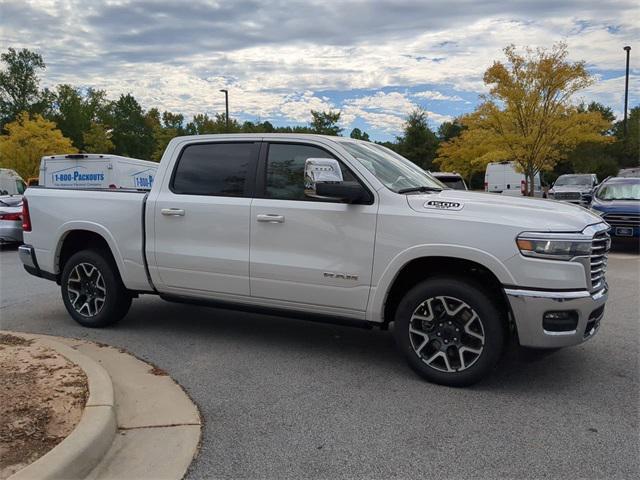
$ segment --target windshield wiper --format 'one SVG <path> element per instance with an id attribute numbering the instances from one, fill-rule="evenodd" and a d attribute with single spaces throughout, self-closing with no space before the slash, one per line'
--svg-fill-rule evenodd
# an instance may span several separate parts
<path id="1" fill-rule="evenodd" d="M 398 194 L 402 194 L 416 192 L 441 192 L 442 188 L 427 186 L 419 186 L 415 187 L 412 187 L 401 189 L 397 191 Z"/>

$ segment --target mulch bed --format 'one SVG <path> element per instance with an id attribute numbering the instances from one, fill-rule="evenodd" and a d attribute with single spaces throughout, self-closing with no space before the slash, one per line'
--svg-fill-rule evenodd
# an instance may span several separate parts
<path id="1" fill-rule="evenodd" d="M 88 389 L 86 376 L 80 368 L 55 351 L 33 340 L 10 334 L 0 334 L 0 418 L 0 480 L 4 479 L 36 460 L 60 443 L 73 430 L 80 419 L 88 396 Z"/>

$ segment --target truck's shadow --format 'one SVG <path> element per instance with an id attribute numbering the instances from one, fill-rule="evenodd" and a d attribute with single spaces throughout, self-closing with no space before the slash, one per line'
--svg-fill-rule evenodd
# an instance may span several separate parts
<path id="1" fill-rule="evenodd" d="M 391 331 L 369 330 L 325 324 L 302 320 L 220 309 L 169 303 L 156 299 L 134 302 L 131 312 L 119 325 L 109 331 L 120 337 L 148 334 L 154 338 L 167 337 L 188 348 L 228 351 L 231 344 L 236 355 L 244 349 L 252 354 L 258 352 L 265 362 L 279 362 L 288 357 L 294 362 L 302 358 L 324 364 L 329 360 L 337 365 L 355 362 L 365 368 L 367 375 L 397 376 L 414 381 L 422 381 L 410 369 L 397 349 Z M 567 383 L 566 364 L 571 364 L 573 378 L 578 382 L 582 374 L 588 379 L 589 369 L 587 355 L 579 349 L 560 350 L 538 350 L 524 349 L 512 344 L 508 348 L 493 374 L 472 389 L 485 390 L 528 391 L 545 387 L 554 388 Z"/>

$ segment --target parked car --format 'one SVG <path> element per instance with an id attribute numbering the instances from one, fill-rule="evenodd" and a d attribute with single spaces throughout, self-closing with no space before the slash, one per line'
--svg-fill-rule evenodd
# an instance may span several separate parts
<path id="1" fill-rule="evenodd" d="M 467 186 L 464 180 L 461 175 L 457 173 L 441 172 L 430 172 L 434 177 L 448 187 L 453 189 L 460 190 L 468 190 Z"/>
<path id="2" fill-rule="evenodd" d="M 528 182 L 524 174 L 517 172 L 514 162 L 492 162 L 487 165 L 485 176 L 485 191 L 510 196 L 527 196 Z M 544 197 L 542 188 L 541 177 L 539 173 L 535 176 L 534 187 L 534 197 Z"/>
<path id="3" fill-rule="evenodd" d="M 244 134 L 176 137 L 168 144 L 151 191 L 33 188 L 26 191 L 23 211 L 26 243 L 18 251 L 27 272 L 58 282 L 66 310 L 80 325 L 100 328 L 122 319 L 136 296 L 149 293 L 170 301 L 218 305 L 385 329 L 394 321 L 394 336 L 409 365 L 427 380 L 458 387 L 479 381 L 493 369 L 511 332 L 522 346 L 552 348 L 580 344 L 597 334 L 608 293 L 603 267 L 609 246 L 608 225 L 592 212 L 568 204 L 448 189 L 410 161 L 380 145 L 348 138 L 289 134 Z"/>
<path id="4" fill-rule="evenodd" d="M 615 177 L 608 179 L 599 186 L 595 193 L 591 207 L 594 212 L 600 215 L 611 227 L 611 235 L 615 237 L 630 238 L 640 238 L 640 177 Z"/>
<path id="5" fill-rule="evenodd" d="M 18 195 L 4 195 L 0 197 L 0 244 L 22 243 L 23 239 L 22 226 L 22 197 Z"/>
<path id="6" fill-rule="evenodd" d="M 6 168 L 0 168 L 0 196 L 11 195 L 22 195 L 26 189 L 26 185 L 24 181 L 16 171 Z"/>
<path id="7" fill-rule="evenodd" d="M 132 188 L 150 190 L 158 168 L 158 163 L 137 159 L 108 154 L 70 154 L 66 155 L 46 156 L 41 159 L 40 174 L 38 184 L 47 187 L 84 188 L 82 187 L 99 188 Z"/>
<path id="8" fill-rule="evenodd" d="M 576 204 L 584 206 L 588 206 L 592 200 L 593 192 L 598 183 L 598 177 L 594 174 L 565 174 L 559 176 L 548 192 L 548 198 Z"/>

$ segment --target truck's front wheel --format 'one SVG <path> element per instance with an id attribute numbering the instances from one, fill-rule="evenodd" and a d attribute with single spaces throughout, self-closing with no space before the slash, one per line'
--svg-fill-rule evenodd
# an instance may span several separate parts
<path id="1" fill-rule="evenodd" d="M 487 293 L 475 284 L 448 277 L 440 277 L 426 280 L 413 287 L 399 303 L 395 316 L 394 332 L 397 343 L 413 369 L 429 381 L 450 386 L 466 386 L 476 383 L 489 373 L 500 357 L 503 347 L 505 335 L 503 316 Z"/>
<path id="2" fill-rule="evenodd" d="M 122 283 L 117 269 L 109 255 L 97 250 L 82 250 L 71 256 L 64 266 L 61 278 L 61 288 L 63 301 L 68 312 L 77 322 L 86 327 L 102 327 L 115 323 L 125 316 L 130 307 L 132 298 Z"/>

